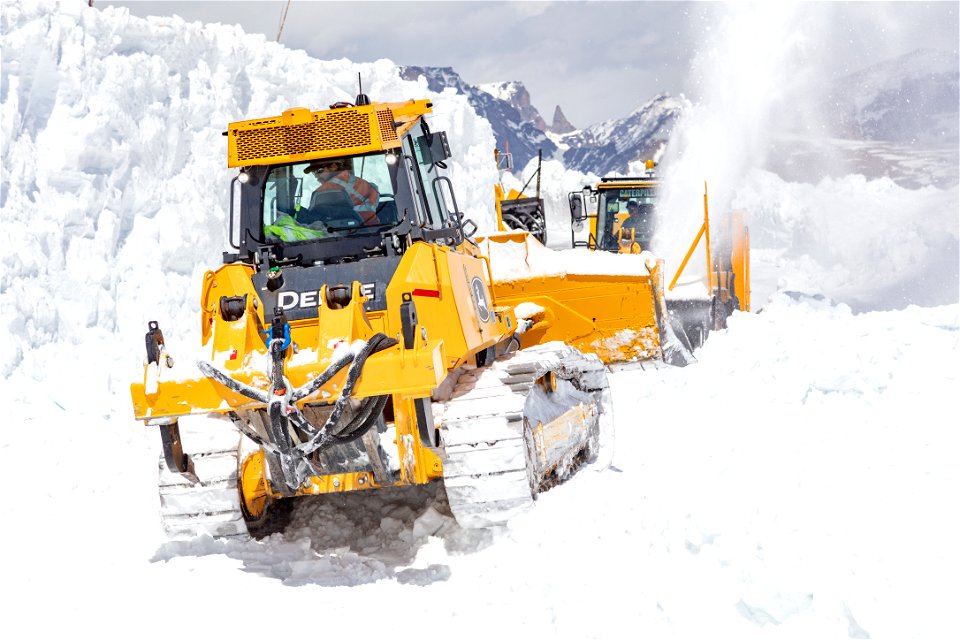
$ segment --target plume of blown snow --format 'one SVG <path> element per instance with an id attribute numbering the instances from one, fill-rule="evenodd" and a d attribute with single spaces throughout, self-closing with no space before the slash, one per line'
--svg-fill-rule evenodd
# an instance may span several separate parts
<path id="1" fill-rule="evenodd" d="M 779 131 L 785 114 L 803 118 L 808 137 L 822 136 L 814 103 L 821 95 L 813 89 L 826 57 L 820 52 L 808 51 L 808 43 L 829 29 L 830 6 L 766 4 L 714 6 L 704 14 L 704 46 L 693 62 L 692 76 L 701 100 L 684 113 L 661 165 L 664 181 L 657 244 L 665 256 L 669 280 L 704 220 L 704 188 L 708 188 L 711 232 L 715 241 L 723 230 L 725 214 L 733 208 L 744 211 L 754 250 L 754 309 L 766 302 L 766 295 L 778 289 L 798 289 L 811 294 L 821 293 L 860 310 L 898 309 L 913 304 L 948 304 L 958 299 L 958 189 L 904 189 L 885 177 L 871 181 L 860 175 L 821 180 L 816 184 L 791 183 L 763 170 L 766 152 Z M 699 278 L 707 271 L 702 241 L 684 273 Z M 774 245 L 781 249 L 765 254 Z"/>
<path id="2" fill-rule="evenodd" d="M 719 212 L 728 208 L 736 189 L 750 169 L 761 166 L 769 134 L 771 110 L 785 95 L 785 77 L 799 83 L 805 39 L 797 24 L 795 8 L 777 3 L 766 5 L 723 5 L 703 16 L 704 45 L 692 63 L 691 80 L 701 99 L 682 114 L 661 166 L 665 182 L 661 202 L 662 217 L 656 245 L 669 248 L 666 264 L 676 268 L 703 219 L 703 192 L 707 181 L 711 210 Z M 704 270 L 702 260 L 694 259 L 691 264 Z"/>

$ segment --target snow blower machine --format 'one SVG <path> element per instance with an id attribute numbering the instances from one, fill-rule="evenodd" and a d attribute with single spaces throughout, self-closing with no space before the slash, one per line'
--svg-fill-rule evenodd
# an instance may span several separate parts
<path id="1" fill-rule="evenodd" d="M 470 239 L 477 227 L 460 212 L 443 162 L 451 156 L 446 134 L 428 128 L 429 100 L 373 104 L 362 92 L 354 103 L 336 103 L 327 110 L 290 109 L 278 115 L 228 125 L 228 166 L 240 170 L 230 185 L 229 237 L 233 250 L 223 254 L 223 265 L 203 275 L 200 326 L 204 359 L 195 366 L 173 361 L 158 322 L 149 322 L 143 380 L 131 385 L 135 417 L 158 429 L 162 443 L 159 483 L 162 522 L 170 536 L 258 537 L 282 529 L 296 497 L 442 482 L 454 517 L 465 528 L 497 526 L 531 505 L 538 494 L 598 457 L 601 435 L 613 427 L 608 384 L 602 361 L 561 342 L 543 342 L 521 349 L 515 310 L 501 301 L 491 284 L 491 265 Z"/>
<path id="2" fill-rule="evenodd" d="M 703 201 L 703 221 L 690 247 L 667 288 L 656 292 L 656 297 L 664 297 L 670 326 L 689 351 L 701 346 L 710 331 L 725 328 L 727 319 L 734 310 L 750 311 L 750 279 L 749 234 L 742 212 L 735 211 L 725 216 L 715 228 L 712 242 L 708 200 L 705 183 Z M 647 160 L 643 177 L 603 177 L 599 183 L 568 195 L 571 217 L 571 240 L 574 247 L 584 247 L 592 251 L 626 254 L 658 253 L 658 248 L 653 243 L 658 221 L 657 202 L 660 185 L 653 160 Z M 677 289 L 678 282 L 702 239 L 707 262 L 704 277 L 688 278 L 682 289 Z M 577 237 L 584 226 L 588 222 L 587 238 L 583 241 Z"/>
<path id="3" fill-rule="evenodd" d="M 544 205 L 541 193 L 542 150 L 539 149 L 537 169 L 519 191 L 512 189 L 508 192 L 504 191 L 501 180 L 494 186 L 497 227 L 499 232 L 520 231 L 527 232 L 543 245 L 547 245 L 547 229 Z M 512 155 L 508 152 L 502 153 L 495 148 L 494 159 L 502 178 L 503 172 L 513 170 Z M 536 178 L 535 195 L 531 196 L 524 195 L 531 181 Z"/>

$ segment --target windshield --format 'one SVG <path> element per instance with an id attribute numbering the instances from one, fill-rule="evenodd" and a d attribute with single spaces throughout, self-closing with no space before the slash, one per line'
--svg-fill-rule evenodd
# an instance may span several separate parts
<path id="1" fill-rule="evenodd" d="M 315 160 L 274 167 L 268 173 L 265 182 L 262 201 L 262 216 L 264 235 L 267 242 L 292 242 L 375 233 L 397 223 L 397 210 L 394 198 L 396 179 L 397 155 L 380 153 L 372 155 Z"/>
<path id="2" fill-rule="evenodd" d="M 653 234 L 655 221 L 654 213 L 657 191 L 655 186 L 610 189 L 601 189 L 599 194 L 597 228 L 597 241 L 600 249 L 609 250 L 617 250 L 619 245 L 618 234 L 622 230 L 626 233 L 633 231 L 635 240 L 643 246 L 648 247 Z"/>

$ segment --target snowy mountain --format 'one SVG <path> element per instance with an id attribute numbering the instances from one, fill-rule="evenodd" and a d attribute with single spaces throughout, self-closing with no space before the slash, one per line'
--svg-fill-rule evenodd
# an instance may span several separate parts
<path id="1" fill-rule="evenodd" d="M 832 137 L 844 140 L 831 145 L 830 152 L 846 170 L 858 170 L 871 177 L 888 175 L 910 187 L 926 184 L 951 185 L 956 181 L 955 153 L 931 150 L 930 146 L 949 145 L 954 149 L 958 138 L 958 76 L 957 56 L 946 52 L 920 50 L 848 75 L 824 88 L 817 110 L 825 116 Z M 501 150 L 508 144 L 518 167 L 523 167 L 541 147 L 548 158 L 559 144 L 559 158 L 568 169 L 600 175 L 629 173 L 630 162 L 661 157 L 678 120 L 691 104 L 686 98 L 658 95 L 626 116 L 576 130 L 567 121 L 558 105 L 550 126 L 532 105 L 529 93 L 521 82 L 500 82 L 471 87 L 450 68 L 405 67 L 404 77 L 411 80 L 422 74 L 433 92 L 449 87 L 468 97 L 477 112 L 491 123 Z M 831 170 L 830 163 L 823 161 L 821 150 L 811 147 L 810 142 L 782 137 L 771 144 L 767 167 L 787 177 L 810 180 L 817 171 Z M 798 113 L 780 113 L 781 121 L 788 125 Z M 920 143 L 926 148 L 895 148 Z M 808 122 L 812 116 L 808 113 L 799 120 Z M 543 133 L 559 134 L 546 138 Z"/>
<path id="2" fill-rule="evenodd" d="M 566 166 L 585 172 L 591 172 L 601 175 L 617 172 L 623 174 L 628 172 L 628 164 L 634 161 L 659 158 L 669 140 L 677 120 L 690 104 L 684 97 L 676 98 L 663 94 L 655 97 L 624 118 L 611 120 L 569 134 L 561 138 L 561 143 L 567 147 L 563 154 L 563 160 Z"/>
<path id="3" fill-rule="evenodd" d="M 466 83 L 451 67 L 401 67 L 401 77 L 406 80 L 416 80 L 422 76 L 431 92 L 440 93 L 447 89 L 452 89 L 465 96 L 478 115 L 490 122 L 496 137 L 497 148 L 504 150 L 508 147 L 513 156 L 515 167 L 523 167 L 542 150 L 544 157 L 550 157 L 556 150 L 556 146 L 544 133 L 542 127 L 527 119 L 518 107 L 511 102 L 517 95 L 527 95 L 526 103 L 531 108 L 526 90 L 518 83 L 500 83 L 492 89 L 496 95 L 478 87 Z M 535 116 L 541 125 L 543 121 L 534 108 Z M 489 152 L 492 159 L 493 148 Z"/>
<path id="4" fill-rule="evenodd" d="M 547 131 L 548 127 L 538 110 L 532 105 L 529 92 L 521 82 L 515 81 L 491 83 L 478 85 L 478 88 L 501 100 L 508 102 L 518 110 L 523 121 L 532 123 L 539 131 Z"/>
<path id="5" fill-rule="evenodd" d="M 766 168 L 789 180 L 810 181 L 826 176 L 839 178 L 852 172 L 871 178 L 887 177 L 908 189 L 929 185 L 950 187 L 960 183 L 960 149 L 957 144 L 960 119 L 960 64 L 955 54 L 941 51 L 919 50 L 847 75 L 834 82 L 817 85 L 795 101 L 781 107 L 777 115 L 782 129 L 767 147 Z M 820 131 L 820 136 L 810 136 L 811 131 Z"/>
<path id="6" fill-rule="evenodd" d="M 548 124 L 532 104 L 530 95 L 523 83 L 516 81 L 490 83 L 478 85 L 478 88 L 501 100 L 508 102 L 518 110 L 524 121 L 532 123 L 536 128 L 547 133 L 562 134 L 571 132 L 576 129 L 567 119 L 563 113 L 561 107 L 557 105 L 554 112 L 552 123 Z"/>
<path id="7" fill-rule="evenodd" d="M 956 144 L 958 140 L 958 125 L 960 110 L 960 65 L 956 53 L 921 49 L 906 55 L 882 62 L 847 76 L 833 83 L 824 101 L 839 132 L 849 138 L 900 143 Z"/>
<path id="8" fill-rule="evenodd" d="M 540 114 L 531 104 L 529 93 L 521 82 L 507 82 L 489 83 L 478 86 L 468 85 L 452 68 L 403 67 L 402 78 L 411 80 L 423 76 L 432 91 L 439 92 L 449 87 L 466 96 L 479 115 L 491 122 L 500 150 L 509 145 L 516 167 L 524 167 L 542 148 L 545 159 L 550 157 L 558 148 L 543 132 L 564 134 L 557 138 L 562 149 L 560 157 L 567 169 L 600 175 L 616 172 L 626 173 L 630 162 L 661 156 L 676 121 L 688 103 L 685 98 L 676 98 L 660 94 L 622 119 L 614 119 L 580 130 L 574 130 L 558 106 L 555 111 L 553 123 L 548 127 Z"/>

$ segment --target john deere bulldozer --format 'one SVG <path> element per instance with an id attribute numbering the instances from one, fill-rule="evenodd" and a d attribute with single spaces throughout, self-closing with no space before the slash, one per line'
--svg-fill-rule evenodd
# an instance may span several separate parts
<path id="1" fill-rule="evenodd" d="M 710 331 L 725 328 L 727 319 L 733 310 L 750 311 L 750 295 L 749 229 L 745 226 L 743 212 L 733 212 L 722 218 L 718 225 L 715 220 L 712 239 L 707 193 L 705 184 L 703 220 L 690 247 L 663 294 L 671 325 L 690 351 L 701 345 Z M 589 250 L 623 254 L 658 253 L 664 249 L 653 244 L 660 216 L 657 207 L 660 185 L 653 161 L 647 160 L 643 176 L 602 178 L 600 183 L 569 194 L 571 221 L 571 240 L 574 247 L 584 247 Z M 676 287 L 691 257 L 702 240 L 706 257 L 706 276 L 684 293 Z M 577 238 L 586 224 L 586 240 Z"/>
<path id="2" fill-rule="evenodd" d="M 230 236 L 233 250 L 223 254 L 223 264 L 203 275 L 199 335 L 206 358 L 194 364 L 171 356 L 158 321 L 148 323 L 143 379 L 131 385 L 135 417 L 158 431 L 162 443 L 159 482 L 162 521 L 170 535 L 259 536 L 282 528 L 294 497 L 442 482 L 455 519 L 465 528 L 499 525 L 531 505 L 537 494 L 598 457 L 601 436 L 613 425 L 607 379 L 600 359 L 559 341 L 524 345 L 515 311 L 493 289 L 490 261 L 469 238 L 477 227 L 460 213 L 444 163 L 452 154 L 445 133 L 431 131 L 425 118 L 433 109 L 429 100 L 373 104 L 361 93 L 355 103 L 339 103 L 324 111 L 294 108 L 277 115 L 228 125 L 228 165 L 239 170 L 231 185 Z M 328 189 L 317 166 L 336 158 L 351 177 Z M 218 435 L 191 441 L 181 423 L 194 433 Z"/>

